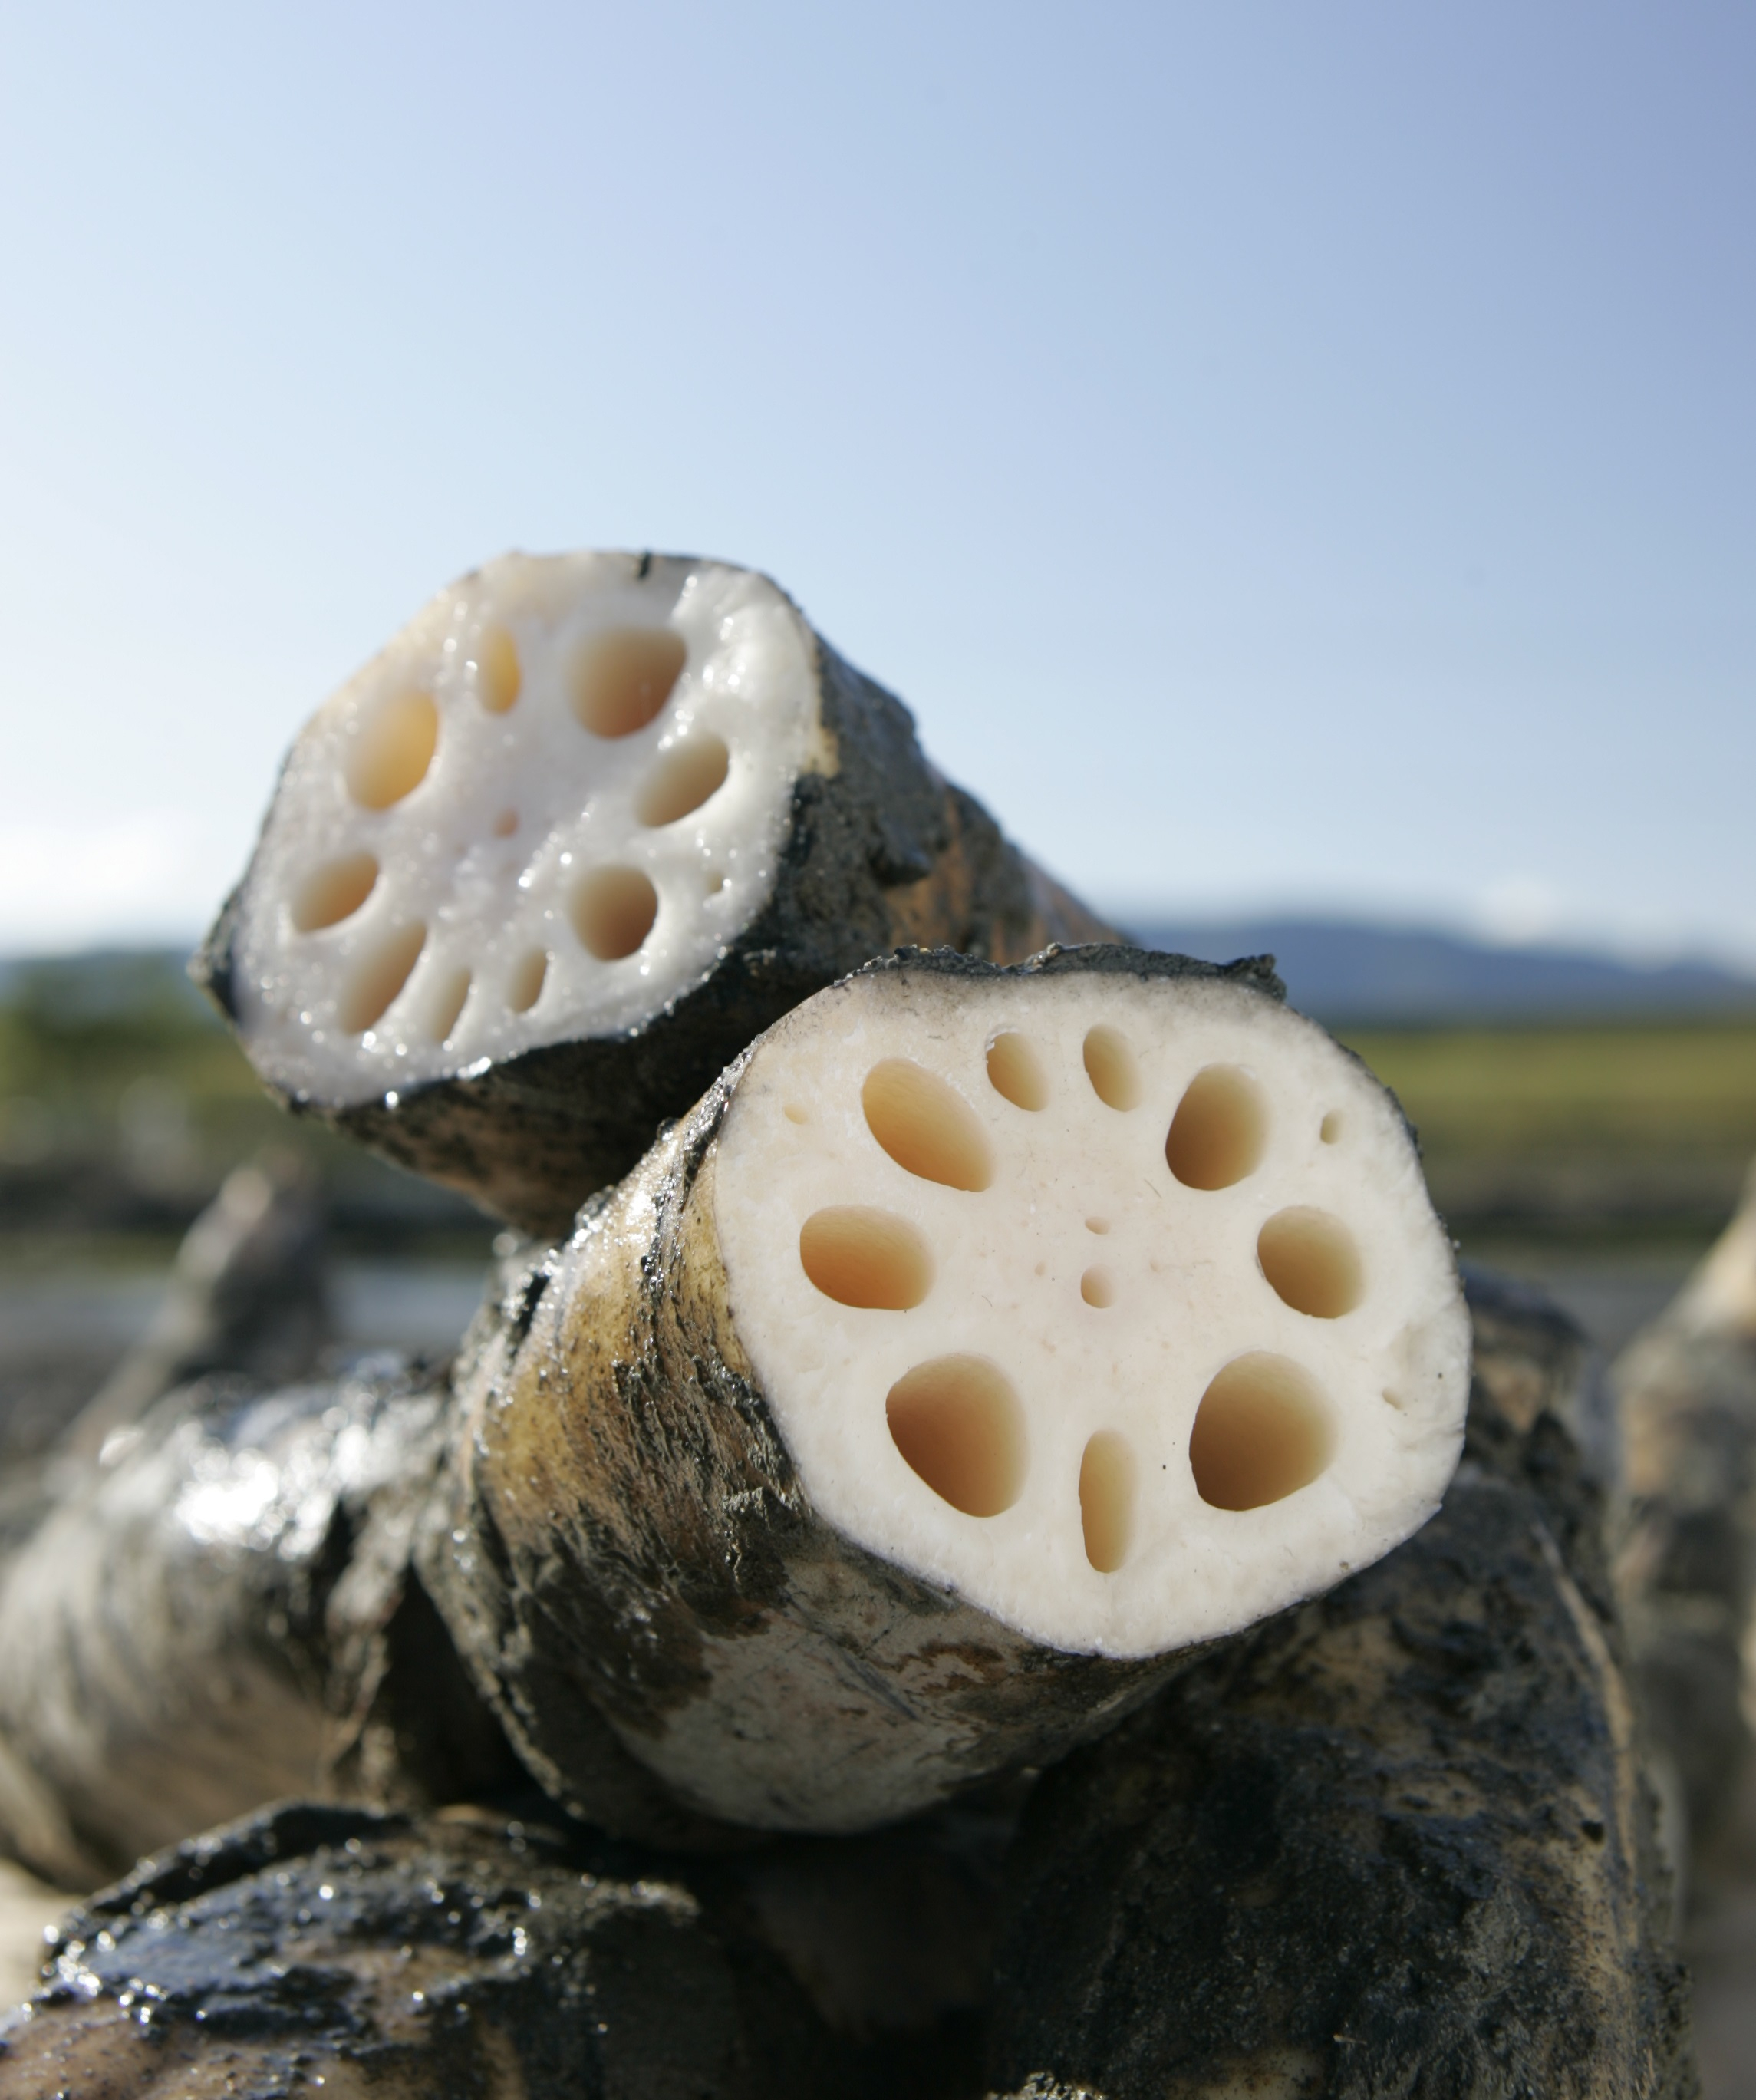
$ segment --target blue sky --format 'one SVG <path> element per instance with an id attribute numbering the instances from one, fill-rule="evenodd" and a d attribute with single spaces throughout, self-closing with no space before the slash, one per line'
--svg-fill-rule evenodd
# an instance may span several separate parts
<path id="1" fill-rule="evenodd" d="M 307 712 L 447 578 L 505 546 L 650 545 L 743 559 L 774 573 L 843 651 L 911 701 L 930 751 L 1066 878 L 1113 907 L 1194 913 L 1296 906 L 1756 959 L 1756 11 L 1746 5 L 1463 4 L 596 7 L 27 7 L 7 0 L 0 30 L 0 951 L 195 932 L 241 863 L 282 748 Z"/>

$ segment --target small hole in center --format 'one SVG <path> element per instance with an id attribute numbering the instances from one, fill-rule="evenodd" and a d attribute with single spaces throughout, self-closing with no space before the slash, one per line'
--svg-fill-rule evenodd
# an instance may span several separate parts
<path id="1" fill-rule="evenodd" d="M 1332 1110 L 1324 1114 L 1320 1125 L 1320 1140 L 1326 1144 L 1335 1144 L 1340 1139 L 1343 1129 L 1343 1119 L 1339 1112 Z"/>
<path id="2" fill-rule="evenodd" d="M 1114 1281 L 1108 1270 L 1094 1266 L 1083 1274 L 1080 1286 L 1081 1295 L 1086 1304 L 1096 1308 L 1106 1309 L 1114 1305 L 1115 1295 Z"/>
<path id="3" fill-rule="evenodd" d="M 499 812 L 494 820 L 492 827 L 495 836 L 502 838 L 511 837 L 518 829 L 518 815 L 514 809 L 507 808 Z"/>
<path id="4" fill-rule="evenodd" d="M 1106 1235 L 1110 1230 L 1110 1222 L 1106 1219 L 1093 1216 L 1085 1220 L 1086 1230 L 1097 1235 Z"/>

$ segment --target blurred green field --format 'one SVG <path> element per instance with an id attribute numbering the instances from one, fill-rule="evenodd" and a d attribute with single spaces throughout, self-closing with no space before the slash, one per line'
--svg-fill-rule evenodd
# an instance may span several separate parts
<path id="1" fill-rule="evenodd" d="M 1465 1242 L 1560 1237 L 1582 1242 L 1653 1240 L 1705 1242 L 1732 1207 L 1756 1145 L 1756 1018 L 1349 1032 L 1341 1034 L 1396 1093 L 1418 1131 L 1434 1196 Z"/>
<path id="2" fill-rule="evenodd" d="M 0 983 L 0 1260 L 52 1255 L 59 1241 L 108 1242 L 119 1252 L 135 1242 L 150 1258 L 184 1229 L 232 1166 L 271 1149 L 301 1154 L 324 1185 L 343 1244 L 446 1252 L 485 1249 L 490 1229 L 468 1205 L 342 1141 L 312 1120 L 290 1116 L 267 1096 L 218 1018 L 186 979 L 179 956 L 138 953 L 14 964 Z"/>
<path id="3" fill-rule="evenodd" d="M 172 955 L 135 954 L 15 965 L 0 984 L 0 1242 L 14 1248 L 67 1235 L 162 1235 L 179 1231 L 230 1165 L 267 1145 L 291 1146 L 307 1156 L 331 1193 L 342 1233 L 377 1244 L 474 1246 L 486 1233 L 467 1207 L 276 1109 Z M 1339 1031 L 1396 1092 L 1419 1132 L 1436 1199 L 1467 1251 L 1491 1252 L 1507 1244 L 1705 1246 L 1733 1206 L 1746 1163 L 1756 1153 L 1756 1016 L 1741 1019 Z"/>

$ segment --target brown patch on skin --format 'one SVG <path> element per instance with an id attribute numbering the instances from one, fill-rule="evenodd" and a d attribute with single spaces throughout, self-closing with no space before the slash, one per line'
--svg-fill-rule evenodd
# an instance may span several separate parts
<path id="1" fill-rule="evenodd" d="M 1374 1568 L 1198 1666 L 1110 1737 L 1045 1776 L 1010 1860 L 990 2076 L 1002 2091 L 1037 2071 L 1121 2100 L 1187 2100 L 1236 2089 L 1241 2067 L 1297 2062 L 1330 2093 L 1532 2092 L 1563 2100 L 1683 2100 L 1694 2092 L 1686 1982 L 1670 1935 L 1669 1895 L 1619 1658 L 1621 1636 L 1605 1575 L 1600 1500 L 1563 1422 L 1579 1399 L 1551 1375 L 1565 1322 L 1476 1277 L 1470 1292 L 1479 1332 L 1505 1367 L 1527 1322 L 1528 1380 L 1551 1396 L 1520 1435 L 1501 1378 L 1474 1388 L 1467 1462 L 1432 1522 Z"/>

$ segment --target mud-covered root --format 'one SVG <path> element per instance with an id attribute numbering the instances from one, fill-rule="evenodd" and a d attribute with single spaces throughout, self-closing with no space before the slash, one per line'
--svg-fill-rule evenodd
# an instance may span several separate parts
<path id="1" fill-rule="evenodd" d="M 553 1833 L 490 1820 L 407 1821 L 334 1809 L 289 1808 L 157 1861 L 66 1921 L 51 1988 L 4 2036 L 0 2089 L 11 2100 L 78 2093 L 83 2100 L 169 2100 L 172 2094 L 369 2093 L 386 2100 L 468 2100 L 515 2093 L 526 2100 L 624 2100 L 666 2092 L 723 2100 L 814 2096 L 834 2089 L 837 2051 L 805 1997 L 766 1949 L 726 1930 L 694 1892 L 649 1859 L 629 1862 Z"/>
<path id="2" fill-rule="evenodd" d="M 532 1262 L 465 1352 L 450 1504 L 424 1536 L 423 1577 L 529 1767 L 580 1814 L 614 1820 L 574 1747 L 596 1715 L 686 1804 L 730 1821 L 771 1829 L 862 1829 L 914 1811 L 991 1772 L 1061 1755 L 1211 1642 L 1330 1585 L 1401 1540 L 1435 1507 L 1461 1441 L 1468 1338 L 1454 1267 L 1395 1105 L 1361 1065 L 1265 989 L 1260 973 L 1094 946 L 1008 971 L 954 956 L 902 955 L 821 995 L 774 1028 L 621 1187 L 587 1209 L 571 1241 Z"/>
<path id="3" fill-rule="evenodd" d="M 443 1383 L 422 1369 L 381 1360 L 340 1378 L 269 1392 L 221 1378 L 171 1394 L 139 1422 L 111 1428 L 99 1463 L 73 1476 L 0 1578 L 0 1843 L 64 1886 L 90 1886 L 149 1851 L 284 1795 L 325 1788 L 403 1801 L 439 1801 L 523 1777 L 496 1724 L 482 1705 L 409 1565 L 409 1541 L 444 1445 Z"/>
<path id="4" fill-rule="evenodd" d="M 1756 1642 L 1756 1171 L 1740 1211 L 1673 1304 L 1622 1352 L 1611 1374 L 1620 1412 L 1632 1513 L 1618 1568 L 1639 1679 L 1652 1734 L 1674 1765 L 1686 1804 L 1691 1842 L 1698 1853 L 1714 1847 L 1756 1769 L 1756 1740 L 1750 1726 Z"/>
<path id="5" fill-rule="evenodd" d="M 470 1807 L 419 1819 L 290 1803 L 153 1859 L 65 1920 L 51 1949 L 45 1990 L 0 2036 L 0 2092 L 9 2100 L 167 2100 L 192 2094 L 342 2093 L 435 2100 L 646 2100 L 672 2094 L 693 2100 L 966 2099 L 979 2091 L 978 2038 L 992 1912 L 993 1836 L 927 1826 L 900 1832 L 877 1853 L 860 1841 L 797 1842 L 730 1864 L 688 1864 L 555 1823 L 540 1804 L 521 1813 Z"/>
<path id="6" fill-rule="evenodd" d="M 719 562 L 648 555 L 503 556 L 443 591 L 312 718 L 292 748 L 252 861 L 197 964 L 263 1076 L 281 1094 L 536 1233 L 562 1232 L 584 1198 L 633 1167 L 659 1123 L 682 1113 L 760 1030 L 810 993 L 898 943 L 944 944 L 1004 962 L 1054 941 L 1105 939 L 1109 930 L 1015 850 L 981 806 L 927 764 L 902 704 L 839 659 L 767 578 Z"/>
<path id="7" fill-rule="evenodd" d="M 1538 1324 L 1521 1379 L 1515 1346 L 1520 1299 L 1476 1278 L 1471 1290 L 1490 1339 L 1493 1377 L 1476 1386 L 1467 1456 L 1436 1518 L 1372 1569 L 1190 1671 L 1109 1737 L 1043 1777 L 1008 1862 L 990 2071 L 996 2093 L 1163 2100 L 1262 2093 L 1279 2096 L 1542 2094 L 1546 2100 L 1633 2100 L 1694 2093 L 1685 1978 L 1671 1948 L 1668 1897 L 1605 1573 L 1599 1502 L 1563 1420 L 1551 1312 Z"/>

